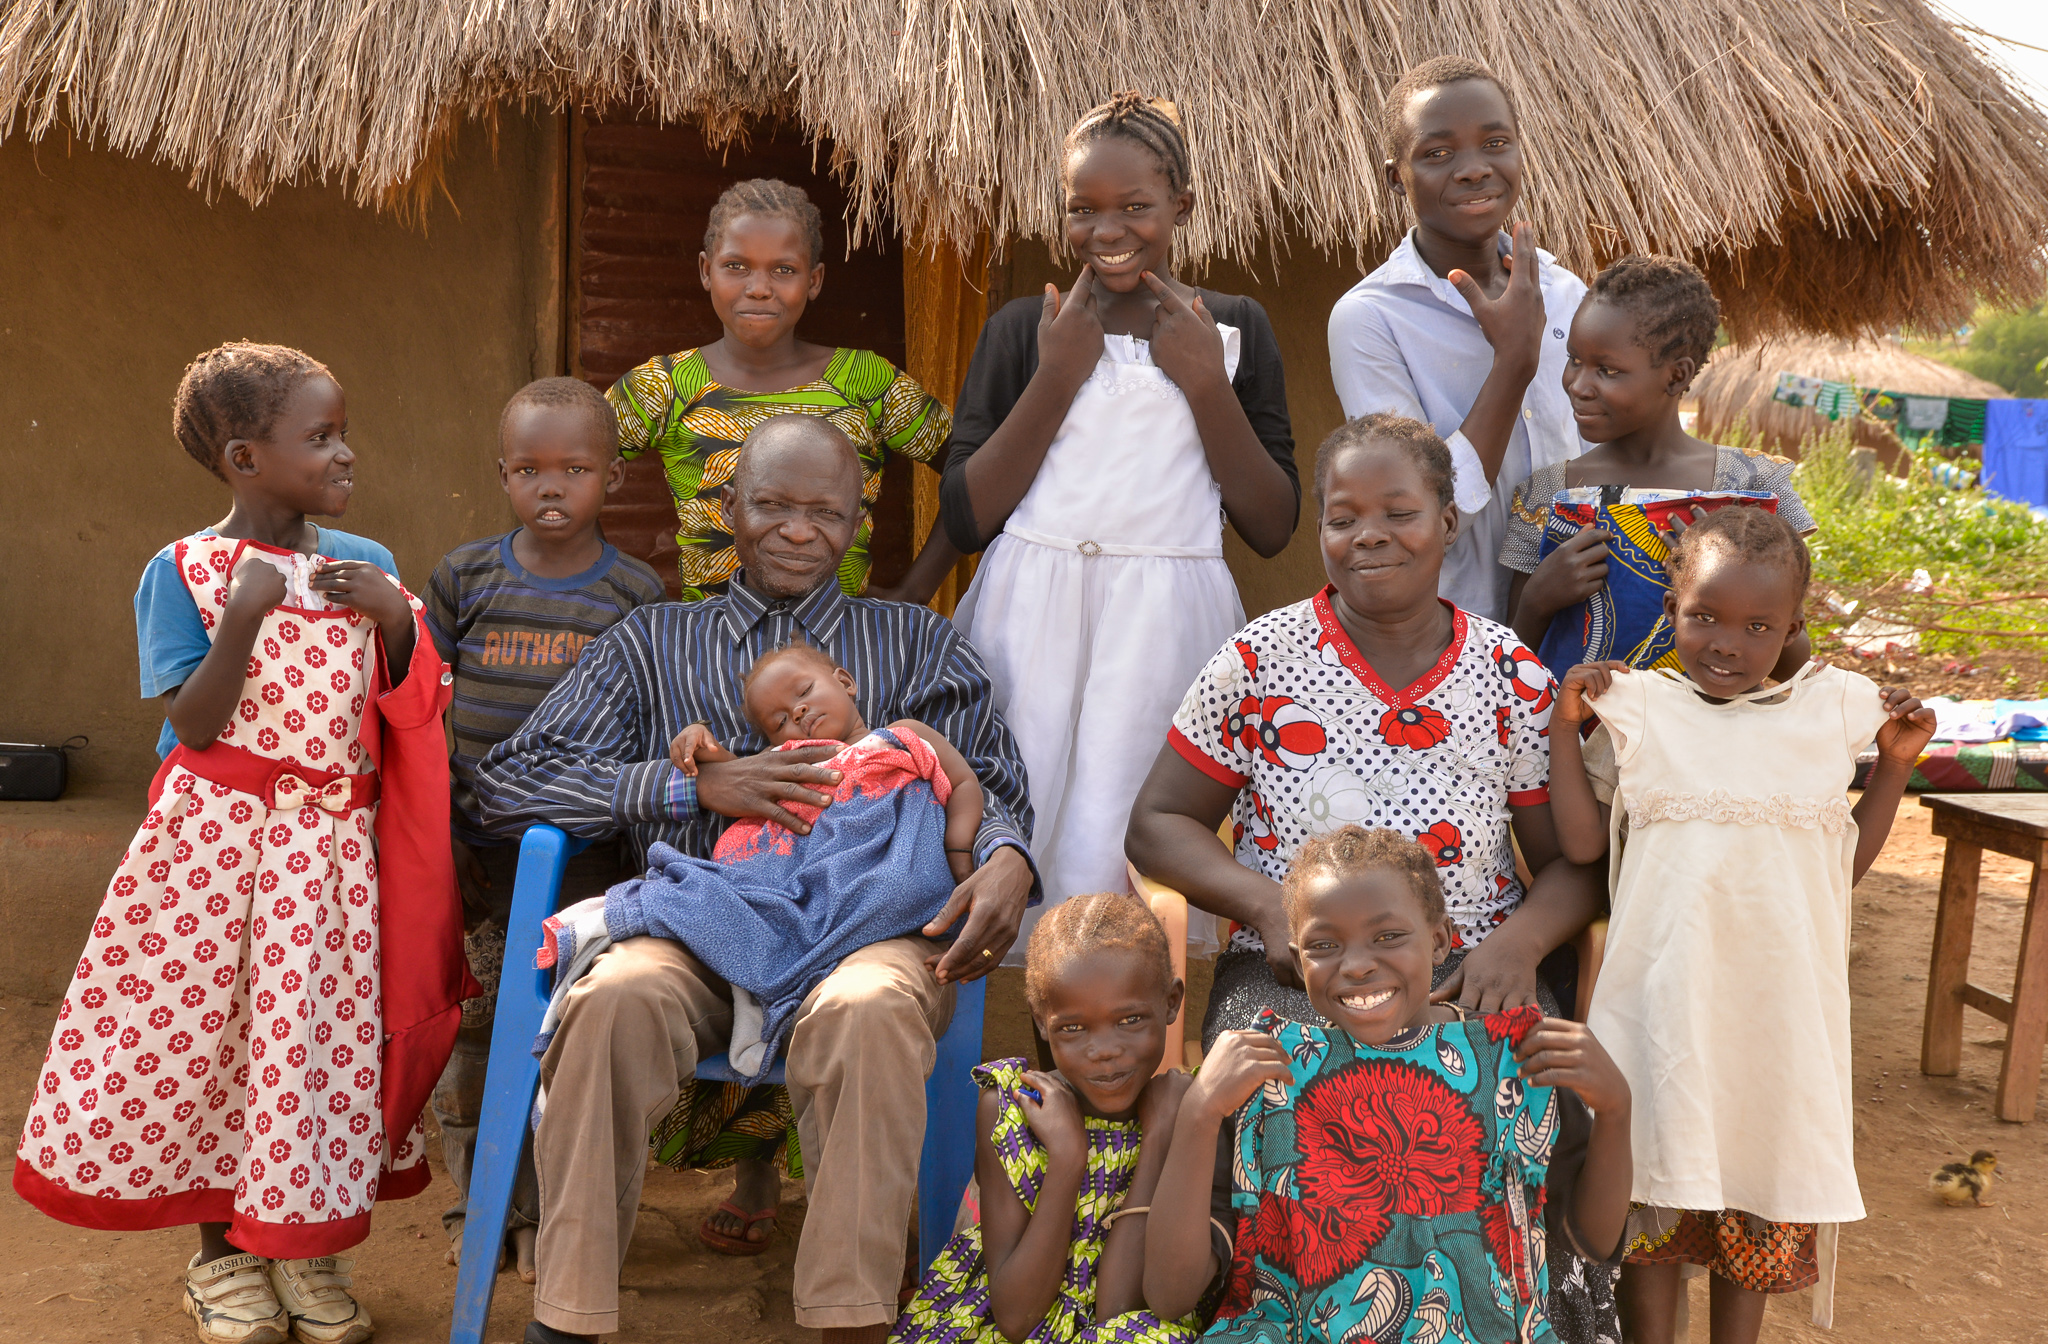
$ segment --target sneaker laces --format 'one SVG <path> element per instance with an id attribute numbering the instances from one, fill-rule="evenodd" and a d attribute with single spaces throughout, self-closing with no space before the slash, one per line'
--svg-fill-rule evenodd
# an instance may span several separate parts
<path id="1" fill-rule="evenodd" d="M 231 1309 L 266 1306 L 275 1311 L 275 1295 L 266 1272 L 267 1262 L 260 1256 L 244 1253 L 221 1258 L 188 1270 L 188 1280 L 204 1305 L 217 1309 Z"/>

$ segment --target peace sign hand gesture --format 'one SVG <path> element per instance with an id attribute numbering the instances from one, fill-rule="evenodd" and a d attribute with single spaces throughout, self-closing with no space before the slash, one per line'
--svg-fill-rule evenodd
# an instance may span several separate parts
<path id="1" fill-rule="evenodd" d="M 1141 277 L 1158 298 L 1158 308 L 1150 343 L 1153 362 L 1185 392 L 1207 380 L 1220 378 L 1224 372 L 1224 346 L 1216 321 L 1207 310 L 1198 292 L 1189 303 L 1155 275 L 1147 270 Z"/>
<path id="2" fill-rule="evenodd" d="M 1084 265 L 1071 291 L 1062 299 L 1055 285 L 1046 284 L 1038 330 L 1039 366 L 1077 389 L 1092 374 L 1104 350 L 1104 332 L 1094 291 L 1092 265 Z"/>
<path id="3" fill-rule="evenodd" d="M 1446 277 L 1466 300 L 1496 356 L 1524 360 L 1532 371 L 1539 360 L 1546 316 L 1538 275 L 1539 266 L 1532 226 L 1524 221 L 1513 227 L 1511 254 L 1503 263 L 1509 271 L 1509 282 L 1498 298 L 1489 298 L 1470 273 L 1455 268 Z"/>

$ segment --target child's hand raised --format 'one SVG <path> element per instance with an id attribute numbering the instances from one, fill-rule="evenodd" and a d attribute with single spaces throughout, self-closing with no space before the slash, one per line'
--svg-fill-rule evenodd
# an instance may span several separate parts
<path id="1" fill-rule="evenodd" d="M 1046 284 L 1038 330 L 1039 367 L 1077 388 L 1092 373 L 1103 353 L 1104 331 L 1099 317 L 1092 265 L 1084 265 L 1071 291 L 1062 299 L 1055 285 Z"/>
<path id="2" fill-rule="evenodd" d="M 1534 1086 L 1564 1087 L 1574 1092 L 1596 1114 L 1607 1116 L 1627 1114 L 1631 1099 L 1628 1084 L 1610 1056 L 1583 1023 L 1546 1017 L 1529 1031 L 1515 1051 L 1525 1081 Z"/>
<path id="3" fill-rule="evenodd" d="M 1078 1103 L 1065 1081 L 1057 1075 L 1034 1070 L 1024 1073 L 1025 1089 L 1019 1089 L 1019 1101 L 1031 1131 L 1047 1149 L 1048 1157 L 1054 1160 L 1085 1159 L 1086 1147 L 1085 1131 Z"/>
<path id="4" fill-rule="evenodd" d="M 1930 740 L 1937 726 L 1936 714 L 1903 687 L 1885 687 L 1880 692 L 1881 703 L 1890 717 L 1877 731 L 1876 744 L 1882 757 L 1893 762 L 1910 766 L 1916 763 L 1922 750 Z"/>
<path id="5" fill-rule="evenodd" d="M 1613 673 L 1630 671 L 1626 663 L 1614 659 L 1574 666 L 1567 672 L 1560 686 L 1558 700 L 1552 714 L 1552 722 L 1576 725 L 1591 717 L 1592 711 L 1588 701 L 1603 696 L 1610 687 Z"/>
<path id="6" fill-rule="evenodd" d="M 377 565 L 366 561 L 328 560 L 319 565 L 308 580 L 308 587 L 324 595 L 330 602 L 361 613 L 385 627 L 413 625 L 413 612 L 402 591 Z"/>
<path id="7" fill-rule="evenodd" d="M 1184 300 L 1168 285 L 1149 270 L 1141 276 L 1159 301 L 1150 346 L 1154 364 L 1185 392 L 1206 380 L 1222 381 L 1224 370 L 1224 345 L 1215 319 L 1210 315 L 1197 292 L 1191 302 Z"/>
<path id="8" fill-rule="evenodd" d="M 245 556 L 233 569 L 227 602 L 227 609 L 246 611 L 253 615 L 269 612 L 287 598 L 288 588 L 284 572 L 254 553 Z"/>
<path id="9" fill-rule="evenodd" d="M 1197 1107 L 1208 1117 L 1219 1121 L 1238 1110 L 1265 1082 L 1291 1082 L 1293 1072 L 1287 1051 L 1275 1038 L 1262 1032 L 1241 1030 L 1222 1033 L 1212 1051 L 1206 1057 L 1183 1104 Z"/>
<path id="10" fill-rule="evenodd" d="M 1489 298 L 1475 279 L 1461 268 L 1450 271 L 1446 277 L 1465 299 L 1495 355 L 1524 360 L 1532 371 L 1539 362 L 1543 335 L 1547 320 L 1540 286 L 1533 226 L 1525 222 L 1513 226 L 1510 256 L 1503 261 L 1509 272 L 1509 281 L 1498 299 Z"/>
<path id="11" fill-rule="evenodd" d="M 1521 599 L 1527 609 L 1554 614 L 1594 596 L 1607 582 L 1609 556 L 1606 544 L 1611 534 L 1601 528 L 1588 527 L 1582 529 L 1544 558 L 1530 574 Z"/>

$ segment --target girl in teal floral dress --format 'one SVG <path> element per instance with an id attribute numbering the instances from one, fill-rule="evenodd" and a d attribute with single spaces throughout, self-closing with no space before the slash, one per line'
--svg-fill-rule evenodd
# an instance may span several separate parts
<path id="1" fill-rule="evenodd" d="M 1183 1100 L 1150 1217 L 1144 1297 L 1163 1317 L 1191 1307 L 1225 1265 L 1229 1284 L 1209 1337 L 1264 1342 L 1547 1344 L 1556 1338 L 1546 1311 L 1548 1239 L 1566 1236 L 1585 1260 L 1611 1262 L 1620 1250 L 1631 1178 L 1629 1088 L 1587 1029 L 1526 1007 L 1482 1017 L 1430 1000 L 1431 970 L 1452 945 L 1435 866 L 1420 846 L 1397 832 L 1347 826 L 1304 844 L 1283 887 L 1291 944 L 1312 1003 L 1328 1024 L 1312 1027 L 1265 1015 L 1258 1030 L 1225 1033 Z"/>
<path id="2" fill-rule="evenodd" d="M 890 1336 L 892 1344 L 1101 1344 L 1192 1340 L 1199 1331 L 1198 1301 L 1191 1297 L 1183 1319 L 1166 1323 L 1144 1308 L 1143 1289 L 1147 1216 L 1189 1075 L 1156 1072 L 1165 1052 L 1165 1030 L 1180 1012 L 1184 986 L 1172 973 L 1165 933 L 1144 903 L 1128 893 L 1077 895 L 1054 909 L 1034 929 L 1027 951 L 1026 994 L 1036 1024 L 1051 1046 L 1056 1072 L 1032 1071 L 1021 1058 L 989 1063 L 974 1070 L 983 1090 L 978 1111 L 976 1172 L 983 1218 L 945 1246 Z"/>

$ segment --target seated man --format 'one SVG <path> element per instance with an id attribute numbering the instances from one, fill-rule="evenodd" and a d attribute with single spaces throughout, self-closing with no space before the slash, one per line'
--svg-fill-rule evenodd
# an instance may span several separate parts
<path id="1" fill-rule="evenodd" d="M 769 818 L 804 834 L 810 827 L 781 804 L 827 805 L 829 746 L 754 756 L 766 743 L 744 713 L 740 675 L 764 652 L 801 639 L 852 673 L 868 721 L 913 718 L 933 726 L 964 755 L 987 796 L 970 874 L 922 936 L 886 940 L 849 955 L 800 1006 L 786 1052 L 786 1076 L 805 1160 L 809 1208 L 795 1266 L 796 1319 L 834 1344 L 879 1344 L 894 1319 L 925 1119 L 923 1082 L 951 1009 L 953 983 L 987 974 L 1009 949 L 1038 884 L 1024 845 L 1031 824 L 1023 768 L 980 659 L 946 621 L 923 607 L 843 596 L 835 575 L 863 514 L 860 464 L 849 441 L 826 420 L 792 415 L 763 422 L 746 439 L 722 509 L 743 568 L 726 593 L 697 603 L 644 606 L 592 643 L 516 734 L 491 751 L 476 776 L 487 821 L 505 831 L 544 821 L 592 838 L 625 829 L 641 854 L 656 839 L 706 858 L 728 818 Z M 633 1230 L 652 1126 L 667 1112 L 701 1056 L 725 1051 L 732 1024 L 730 988 L 677 942 L 643 936 L 607 949 L 574 987 L 542 1065 L 548 1100 L 534 1143 L 543 1212 L 531 1344 L 554 1344 L 618 1330 L 617 1277 Z M 686 776 L 669 761 L 671 739 L 695 722 L 740 754 Z M 958 925 L 951 947 L 934 939 Z"/>

